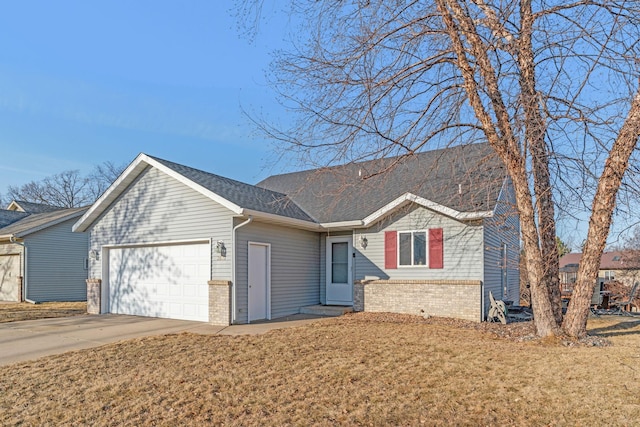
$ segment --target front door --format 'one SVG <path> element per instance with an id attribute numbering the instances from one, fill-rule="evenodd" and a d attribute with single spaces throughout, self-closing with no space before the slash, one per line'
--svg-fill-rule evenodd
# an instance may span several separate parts
<path id="1" fill-rule="evenodd" d="M 270 261 L 269 253 L 270 245 L 261 243 L 249 242 L 248 247 L 248 322 L 270 318 L 270 285 L 269 281 L 270 275 Z"/>
<path id="2" fill-rule="evenodd" d="M 326 254 L 327 263 L 326 270 L 326 303 L 329 305 L 342 305 L 349 306 L 353 304 L 352 262 L 352 257 L 351 236 L 346 236 L 342 237 L 327 237 Z"/>

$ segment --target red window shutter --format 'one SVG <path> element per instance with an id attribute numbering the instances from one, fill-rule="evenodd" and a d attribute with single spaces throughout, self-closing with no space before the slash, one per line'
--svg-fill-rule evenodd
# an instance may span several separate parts
<path id="1" fill-rule="evenodd" d="M 443 269 L 443 231 L 442 227 L 437 229 L 429 229 L 429 267 L 433 269 Z"/>
<path id="2" fill-rule="evenodd" d="M 397 269 L 397 231 L 385 231 L 385 269 Z"/>

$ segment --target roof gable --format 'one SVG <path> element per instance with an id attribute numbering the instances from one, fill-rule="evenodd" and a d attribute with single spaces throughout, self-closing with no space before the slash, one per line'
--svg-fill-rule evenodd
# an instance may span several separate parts
<path id="1" fill-rule="evenodd" d="M 494 210 L 506 175 L 506 168 L 487 143 L 465 145 L 419 153 L 403 158 L 386 158 L 339 166 L 272 176 L 256 185 L 286 194 L 298 205 L 321 223 L 347 222 L 370 218 L 386 208 L 390 208 L 412 198 L 426 207 L 440 207 L 439 211 L 448 210 L 450 216 L 459 217 L 476 213 L 480 215 Z"/>
<path id="2" fill-rule="evenodd" d="M 191 188 L 217 202 L 230 210 L 237 215 L 250 214 L 254 213 L 286 218 L 305 223 L 315 224 L 312 218 L 303 211 L 285 195 L 266 189 L 244 183 L 141 153 L 125 170 L 74 226 L 73 231 L 86 231 L 136 179 L 146 168 L 153 167 L 158 169 Z"/>
<path id="3" fill-rule="evenodd" d="M 9 205 L 6 210 L 24 212 L 28 213 L 33 214 L 43 213 L 56 211 L 65 208 L 38 203 L 14 200 Z"/>

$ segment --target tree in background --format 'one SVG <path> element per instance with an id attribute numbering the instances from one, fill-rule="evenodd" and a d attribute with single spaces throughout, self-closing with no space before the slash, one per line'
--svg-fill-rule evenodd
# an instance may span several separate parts
<path id="1" fill-rule="evenodd" d="M 270 76 L 282 102 L 298 118 L 291 127 L 283 129 L 254 117 L 261 129 L 308 162 L 330 164 L 391 156 L 410 156 L 419 151 L 446 145 L 487 141 L 503 161 L 515 189 L 537 335 L 545 336 L 563 333 L 577 337 L 585 336 L 591 297 L 601 255 L 606 242 L 619 188 L 640 134 L 640 44 L 640 5 L 636 2 L 578 0 L 571 2 L 463 0 L 390 1 L 386 0 L 336 1 L 292 1 L 290 10 L 303 24 L 293 32 L 294 50 L 278 52 Z M 556 209 L 591 205 L 591 218 L 577 283 L 567 315 L 563 317 L 560 301 L 558 251 L 556 240 Z M 250 24 L 257 23 L 262 0 L 244 0 L 239 12 Z"/>
<path id="2" fill-rule="evenodd" d="M 571 253 L 571 249 L 565 242 L 560 239 L 560 237 L 556 236 L 556 244 L 558 255 L 559 259 L 560 258 L 565 255 Z"/>
<path id="3" fill-rule="evenodd" d="M 97 165 L 89 175 L 83 177 L 78 170 L 69 170 L 47 177 L 40 181 L 32 181 L 20 186 L 9 186 L 2 205 L 6 207 L 5 200 L 16 200 L 67 208 L 81 207 L 92 204 L 124 170 L 125 166 L 116 166 L 110 162 L 106 162 L 101 165 Z"/>

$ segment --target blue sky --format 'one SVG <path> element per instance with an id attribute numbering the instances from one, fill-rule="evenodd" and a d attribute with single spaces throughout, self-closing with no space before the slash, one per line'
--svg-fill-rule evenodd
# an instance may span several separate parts
<path id="1" fill-rule="evenodd" d="M 270 17 L 270 28 L 263 29 L 253 44 L 239 35 L 231 1 L 123 1 L 95 2 L 59 0 L 55 2 L 39 1 L 3 2 L 0 14 L 0 177 L 0 194 L 5 192 L 8 185 L 18 185 L 69 169 L 78 169 L 85 173 L 101 162 L 129 163 L 140 151 L 251 183 L 281 170 L 273 161 L 269 143 L 255 135 L 240 108 L 266 111 L 276 115 L 279 110 L 273 94 L 264 82 L 264 71 L 269 63 L 269 52 L 282 44 L 286 23 Z"/>
<path id="2" fill-rule="evenodd" d="M 240 36 L 232 9 L 235 2 L 196 0 L 182 2 L 162 0 L 110 1 L 4 1 L 0 2 L 0 194 L 5 193 L 8 185 L 19 185 L 70 169 L 88 173 L 97 164 L 108 161 L 118 164 L 127 163 L 142 152 L 250 183 L 255 183 L 271 174 L 286 171 L 287 163 L 277 161 L 271 143 L 258 135 L 240 110 L 257 111 L 283 121 L 287 118 L 275 101 L 275 95 L 265 84 L 264 73 L 270 62 L 270 52 L 284 45 L 288 17 L 271 4 L 262 9 L 264 20 L 256 39 L 252 43 Z M 578 224 L 564 224 L 559 231 L 576 250 L 586 234 L 585 221 Z"/>

